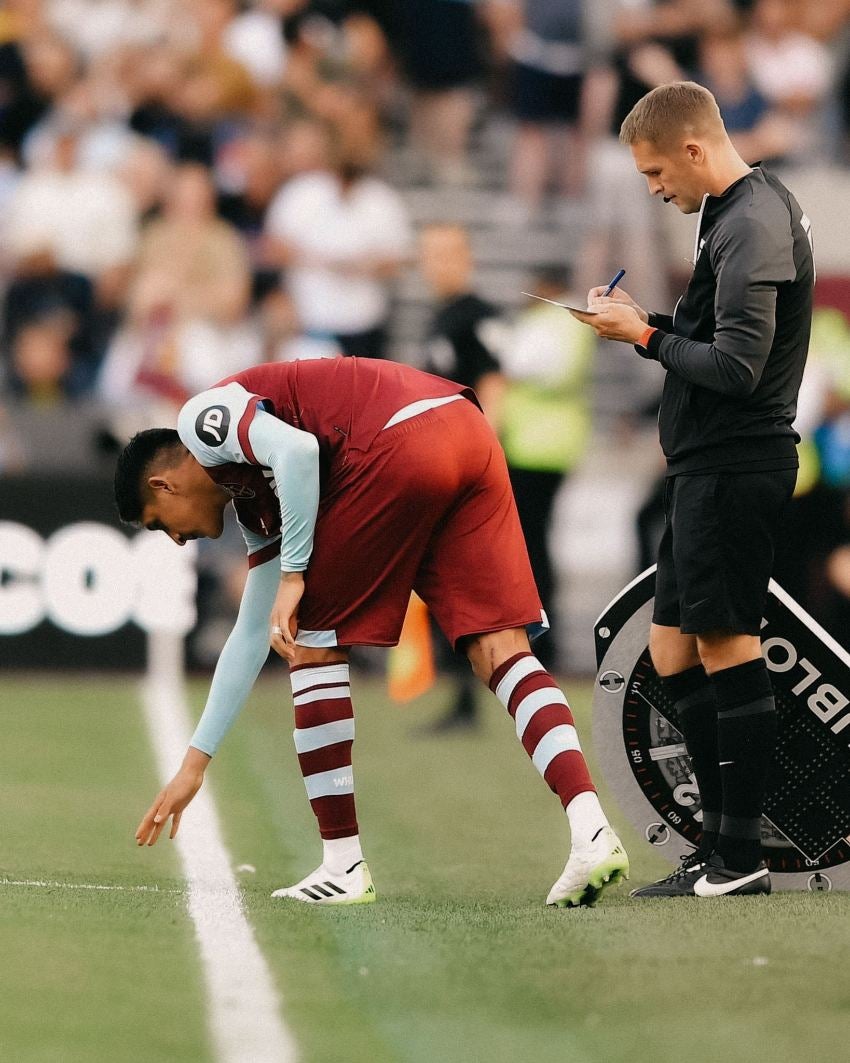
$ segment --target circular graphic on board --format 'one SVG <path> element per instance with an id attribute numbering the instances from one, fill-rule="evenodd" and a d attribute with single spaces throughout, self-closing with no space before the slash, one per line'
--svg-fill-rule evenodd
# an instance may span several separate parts
<path id="1" fill-rule="evenodd" d="M 762 842 L 774 889 L 822 892 L 850 887 L 850 752 L 841 722 L 841 683 L 850 690 L 850 660 L 781 589 L 772 584 L 763 642 L 775 692 L 781 730 L 766 806 L 773 816 L 762 819 Z M 642 837 L 674 864 L 697 845 L 702 827 L 699 794 L 681 733 L 677 730 L 675 710 L 665 696 L 646 646 L 651 616 L 654 568 L 630 585 L 606 610 L 596 625 L 599 670 L 594 692 L 594 739 L 601 768 L 622 808 Z M 621 687 L 611 680 L 618 675 L 624 677 Z"/>

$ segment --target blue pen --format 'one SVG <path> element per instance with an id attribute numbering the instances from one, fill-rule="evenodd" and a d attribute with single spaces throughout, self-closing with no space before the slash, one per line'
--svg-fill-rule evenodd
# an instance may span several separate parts
<path id="1" fill-rule="evenodd" d="M 609 284 L 602 297 L 606 297 L 610 296 L 616 286 L 617 286 L 624 276 L 626 271 L 620 268 Z"/>

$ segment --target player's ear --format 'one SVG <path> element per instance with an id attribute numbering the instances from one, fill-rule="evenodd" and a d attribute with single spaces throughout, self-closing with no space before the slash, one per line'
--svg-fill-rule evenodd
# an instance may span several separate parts
<path id="1" fill-rule="evenodd" d="M 147 481 L 148 487 L 154 491 L 161 491 L 165 493 L 174 493 L 174 487 L 169 477 L 166 475 L 159 474 L 150 476 Z"/>

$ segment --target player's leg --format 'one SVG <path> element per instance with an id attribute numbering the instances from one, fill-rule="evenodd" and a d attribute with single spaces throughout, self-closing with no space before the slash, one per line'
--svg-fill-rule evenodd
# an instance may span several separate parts
<path id="1" fill-rule="evenodd" d="M 460 475 L 455 501 L 435 529 L 416 579 L 416 589 L 451 642 L 467 653 L 478 676 L 494 690 L 515 720 L 518 736 L 542 775 L 569 810 L 575 852 L 585 852 L 595 836 L 598 849 L 610 831 L 586 768 L 567 701 L 550 674 L 530 651 L 525 625 L 541 625 L 542 613 L 502 450 L 480 411 L 457 402 L 452 418 L 457 437 L 451 453 Z M 625 853 L 618 854 L 619 865 L 592 875 L 586 859 L 580 873 L 552 889 L 548 902 L 562 904 L 591 903 L 606 880 L 626 871 Z"/>
<path id="2" fill-rule="evenodd" d="M 461 641 L 476 674 L 495 693 L 514 721 L 518 738 L 540 774 L 562 803 L 570 824 L 572 849 L 564 871 L 549 893 L 546 903 L 563 907 L 595 903 L 604 888 L 628 876 L 628 860 L 602 809 L 582 752 L 573 717 L 566 698 L 553 678 L 532 653 L 524 627 L 473 635 Z"/>
<path id="3" fill-rule="evenodd" d="M 375 900 L 375 891 L 361 848 L 355 807 L 352 750 L 354 735 L 354 716 L 350 690 L 348 656 L 344 648 L 311 648 L 298 645 L 290 671 L 295 719 L 294 741 L 310 804 L 316 817 L 323 846 L 323 857 L 320 866 L 295 885 L 276 890 L 272 896 L 317 904 L 365 903 Z"/>
<path id="4" fill-rule="evenodd" d="M 360 853 L 354 802 L 351 748 L 354 728 L 345 648 L 354 645 L 388 646 L 397 643 L 413 583 L 434 528 L 457 493 L 458 474 L 446 445 L 453 420 L 464 422 L 450 408 L 473 405 L 459 401 L 386 430 L 367 453 L 351 454 L 331 482 L 320 507 L 312 553 L 299 610 L 296 659 L 291 672 L 296 721 L 295 740 L 308 794 L 319 824 L 325 854 L 323 863 L 311 877 L 277 894 L 315 903 L 340 903 L 374 899 L 374 891 Z M 355 876 L 352 888 L 329 871 Z M 342 886 L 344 894 L 337 894 L 333 886 Z"/>
<path id="5" fill-rule="evenodd" d="M 495 694 L 514 721 L 518 738 L 537 769 L 567 812 L 574 844 L 586 845 L 608 823 L 600 804 L 583 755 L 571 711 L 566 698 L 554 679 L 533 653 L 524 628 L 475 635 L 462 641 L 474 672 Z"/>

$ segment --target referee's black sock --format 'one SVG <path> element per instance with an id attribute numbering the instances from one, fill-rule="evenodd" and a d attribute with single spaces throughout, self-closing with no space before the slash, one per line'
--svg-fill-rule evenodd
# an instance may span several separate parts
<path id="1" fill-rule="evenodd" d="M 699 791 L 702 811 L 702 835 L 697 855 L 706 858 L 715 848 L 720 828 L 722 804 L 722 791 L 718 752 L 717 717 L 714 689 L 701 664 L 679 673 L 661 678 L 663 690 L 673 703 L 677 713 L 680 729 L 685 740 Z"/>
<path id="2" fill-rule="evenodd" d="M 710 678 L 714 687 L 718 714 L 718 745 L 723 798 L 721 827 L 717 850 L 727 867 L 746 872 L 754 870 L 762 859 L 760 826 L 767 777 L 774 751 L 777 731 L 777 719 L 773 692 L 765 661 L 760 658 L 713 673 Z"/>

